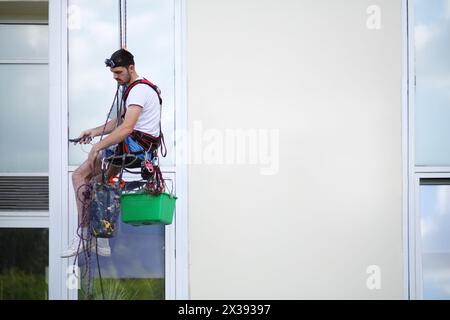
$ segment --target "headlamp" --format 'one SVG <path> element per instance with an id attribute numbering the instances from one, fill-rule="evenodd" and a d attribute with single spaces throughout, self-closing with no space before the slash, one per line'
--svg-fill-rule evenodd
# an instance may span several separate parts
<path id="1" fill-rule="evenodd" d="M 105 63 L 106 67 L 114 68 L 116 66 L 115 62 L 111 59 L 107 58 L 104 63 Z"/>

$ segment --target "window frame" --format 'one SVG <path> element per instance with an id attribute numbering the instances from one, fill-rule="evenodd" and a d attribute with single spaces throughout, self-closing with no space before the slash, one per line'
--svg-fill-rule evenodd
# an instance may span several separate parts
<path id="1" fill-rule="evenodd" d="M 44 211 L 34 210 L 32 211 L 0 211 L 0 228 L 49 228 L 49 211 Z M 36 59 L 23 60 L 19 59 L 0 59 L 0 65 L 10 64 L 31 65 L 48 65 L 48 60 Z M 25 21 L 18 19 L 20 20 L 0 20 L 0 25 L 48 25 L 48 22 L 38 21 Z M 48 172 L 0 172 L 0 176 L 48 176 Z"/>
<path id="2" fill-rule="evenodd" d="M 415 300 L 419 300 L 423 299 L 423 278 L 421 252 L 420 204 L 420 192 L 421 180 L 427 178 L 441 179 L 450 178 L 450 166 L 417 166 L 415 156 L 415 89 L 416 85 L 415 62 L 414 31 L 415 24 L 414 13 L 414 0 L 403 0 L 404 9 L 403 16 L 403 23 L 404 35 L 403 40 L 406 44 L 403 54 L 405 62 L 406 72 L 403 77 L 407 79 L 406 87 L 404 90 L 405 101 L 406 105 L 407 119 L 404 126 L 407 130 L 408 144 L 407 159 L 408 157 L 408 178 L 406 199 L 408 204 L 406 220 L 404 227 L 404 232 L 405 238 L 404 242 L 408 258 L 405 263 L 405 273 L 408 277 L 404 287 L 407 288 L 407 298 Z"/>
<path id="3" fill-rule="evenodd" d="M 49 210 L 30 210 L 24 211 L 20 210 L 14 211 L 1 210 L 0 213 L 0 229 L 15 229 L 19 228 L 40 229 L 48 229 L 50 233 L 50 225 Z M 10 64 L 25 65 L 49 65 L 49 60 L 35 59 L 24 60 L 18 59 L 0 59 L 0 65 Z M 19 20 L 6 20 L 8 21 L 1 20 L 0 25 L 49 25 L 48 20 L 47 22 L 30 20 L 26 21 L 18 19 Z M 49 172 L 0 172 L 0 176 L 24 176 L 28 177 L 33 176 L 49 176 Z M 49 237 L 49 243 L 50 241 L 50 235 Z"/>
<path id="4" fill-rule="evenodd" d="M 412 267 L 411 282 L 413 284 L 411 294 L 412 299 L 423 300 L 423 276 L 422 261 L 421 238 L 421 226 L 420 222 L 421 210 L 421 193 L 420 191 L 422 179 L 450 179 L 450 173 L 446 167 L 423 167 L 419 166 L 415 168 L 413 187 L 414 186 L 413 194 L 414 204 L 413 211 L 411 217 L 411 222 L 410 227 L 412 231 L 413 235 L 412 241 L 413 245 L 411 249 L 411 263 Z"/>

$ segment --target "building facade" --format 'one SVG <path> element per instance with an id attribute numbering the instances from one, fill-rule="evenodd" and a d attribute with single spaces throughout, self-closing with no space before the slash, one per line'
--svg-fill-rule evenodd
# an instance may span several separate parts
<path id="1" fill-rule="evenodd" d="M 120 47 L 120 36 L 126 36 L 127 47 L 135 56 L 138 73 L 156 83 L 163 92 L 163 127 L 169 155 L 161 160 L 161 169 L 178 196 L 173 225 L 135 227 L 121 223 L 118 236 L 111 240 L 112 257 L 99 259 L 106 286 L 114 299 L 446 299 L 450 297 L 448 230 L 450 226 L 450 154 L 445 148 L 450 132 L 447 128 L 447 25 L 450 9 L 449 1 L 397 0 L 284 1 L 138 0 L 121 1 L 51 0 L 47 1 L 0 1 L 0 38 L 5 48 L 0 55 L 4 148 L 0 171 L 0 236 L 4 245 L 0 273 L 0 298 L 83 299 L 83 282 L 72 261 L 58 257 L 77 228 L 75 198 L 70 176 L 90 149 L 68 144 L 68 139 L 105 121 L 116 86 L 103 60 Z M 126 31 L 118 25 L 126 20 Z"/>

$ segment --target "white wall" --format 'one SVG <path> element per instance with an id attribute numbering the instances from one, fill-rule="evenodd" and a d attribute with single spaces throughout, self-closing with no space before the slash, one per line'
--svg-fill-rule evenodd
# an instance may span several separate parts
<path id="1" fill-rule="evenodd" d="M 279 171 L 273 175 L 262 175 L 259 164 L 238 165 L 206 164 L 198 159 L 189 165 L 189 266 L 190 298 L 195 299 L 278 299 L 341 298 L 346 299 L 403 298 L 402 214 L 401 78 L 401 0 L 376 0 L 381 10 L 381 30 L 367 29 L 367 7 L 374 2 L 361 0 L 287 0 L 279 1 L 257 0 L 187 0 L 188 30 L 188 107 L 190 131 L 213 129 L 203 140 L 190 140 L 191 155 L 208 152 L 208 144 L 224 136 L 227 129 L 279 129 Z M 366 267 L 377 264 L 381 270 L 381 290 L 368 290 Z"/>

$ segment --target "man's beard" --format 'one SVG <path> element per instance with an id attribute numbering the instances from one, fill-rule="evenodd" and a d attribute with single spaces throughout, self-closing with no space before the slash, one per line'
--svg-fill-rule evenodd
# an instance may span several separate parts
<path id="1" fill-rule="evenodd" d="M 129 83 L 131 80 L 131 74 L 128 72 L 126 77 L 124 83 L 125 84 Z"/>

